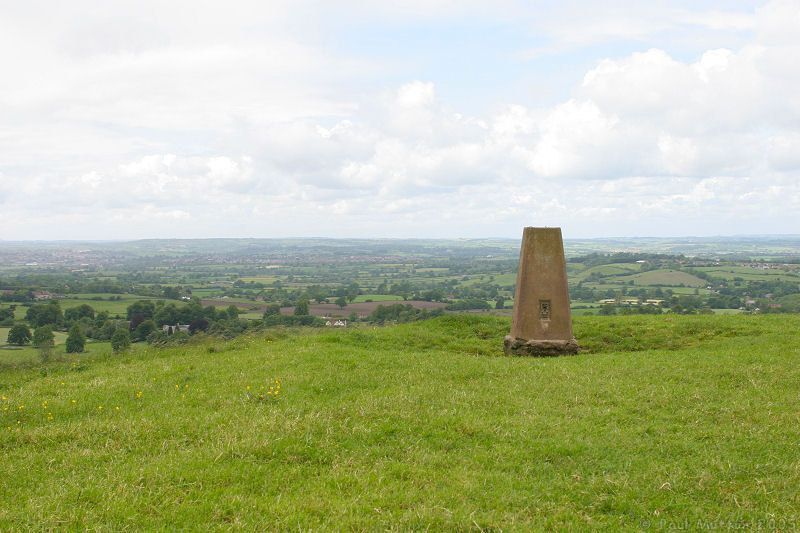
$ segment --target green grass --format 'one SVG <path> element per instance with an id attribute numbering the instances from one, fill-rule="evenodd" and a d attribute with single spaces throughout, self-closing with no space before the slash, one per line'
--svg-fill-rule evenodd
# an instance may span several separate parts
<path id="1" fill-rule="evenodd" d="M 392 327 L 271 333 L 162 350 L 141 348 L 126 356 L 98 355 L 42 368 L 9 368 L 0 373 L 0 480 L 0 529 L 407 530 L 537 530 L 638 529 L 704 521 L 796 520 L 800 502 L 800 419 L 800 319 L 797 315 L 577 317 L 575 332 L 588 353 L 573 357 L 538 359 L 501 356 L 500 346 L 509 326 L 508 318 L 450 315 L 429 321 Z M 279 378 L 283 393 L 262 401 L 253 395 Z"/>
<path id="2" fill-rule="evenodd" d="M 662 270 L 654 270 L 626 276 L 621 276 L 614 278 L 617 281 L 627 281 L 632 280 L 636 286 L 651 286 L 655 285 L 668 286 L 675 286 L 684 285 L 688 287 L 705 287 L 708 282 L 691 274 L 681 271 L 660 269 Z"/>
<path id="3" fill-rule="evenodd" d="M 0 328 L 0 372 L 4 369 L 21 365 L 31 365 L 39 362 L 40 358 L 40 354 L 38 349 L 30 345 L 22 346 L 14 346 L 6 344 L 6 341 L 9 328 Z M 67 333 L 54 331 L 55 348 L 52 350 L 51 357 L 55 359 L 64 359 L 72 356 L 68 356 L 65 351 L 64 343 L 67 337 Z M 89 340 L 86 344 L 84 353 L 76 356 L 82 357 L 86 355 L 93 355 L 104 354 L 110 352 L 110 342 L 97 342 Z"/>

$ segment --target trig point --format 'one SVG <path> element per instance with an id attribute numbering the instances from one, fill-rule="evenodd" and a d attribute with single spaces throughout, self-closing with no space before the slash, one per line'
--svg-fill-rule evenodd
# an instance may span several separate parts
<path id="1" fill-rule="evenodd" d="M 514 304 L 511 334 L 505 337 L 504 348 L 506 354 L 541 356 L 550 356 L 578 353 L 579 347 L 573 335 L 570 311 L 570 303 L 561 228 L 543 228 L 525 227 L 523 233 Z"/>

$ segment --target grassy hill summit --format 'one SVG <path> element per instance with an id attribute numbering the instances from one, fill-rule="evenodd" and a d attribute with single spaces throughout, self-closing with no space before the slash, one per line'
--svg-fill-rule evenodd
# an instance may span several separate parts
<path id="1" fill-rule="evenodd" d="M 741 315 L 576 317 L 574 330 L 585 352 L 575 357 L 523 358 L 502 356 L 502 340 L 511 323 L 505 317 L 449 315 L 430 320 L 387 327 L 363 327 L 338 330 L 272 329 L 226 341 L 196 336 L 190 344 L 171 348 L 138 346 L 124 355 L 94 352 L 42 365 L 8 366 L 0 374 L 0 529 L 357 529 L 511 530 L 530 529 L 647 529 L 720 527 L 797 529 L 800 525 L 800 448 L 800 318 L 796 315 Z"/>

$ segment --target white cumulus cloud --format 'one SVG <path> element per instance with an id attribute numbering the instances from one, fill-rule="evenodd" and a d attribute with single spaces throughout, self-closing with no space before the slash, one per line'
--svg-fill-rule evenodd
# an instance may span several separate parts
<path id="1" fill-rule="evenodd" d="M 800 178 L 800 11 L 796 2 L 778 0 L 746 12 L 641 6 L 626 10 L 590 6 L 570 25 L 564 11 L 543 30 L 549 15 L 534 22 L 523 4 L 510 2 L 503 25 L 519 17 L 552 38 L 547 54 L 619 38 L 642 42 L 634 51 L 607 55 L 576 71 L 571 86 L 551 102 L 539 102 L 533 95 L 512 101 L 488 101 L 479 113 L 455 106 L 448 75 L 392 76 L 392 65 L 365 59 L 324 39 L 326 8 L 314 3 L 242 3 L 243 10 L 199 7 L 192 23 L 170 2 L 159 20 L 151 21 L 127 4 L 81 15 L 63 5 L 55 11 L 69 24 L 43 20 L 20 3 L 0 25 L 0 52 L 9 82 L 0 85 L 0 207 L 14 224 L 6 238 L 125 238 L 151 236 L 296 235 L 404 236 L 515 235 L 523 224 L 561 225 L 573 234 L 682 234 L 799 232 Z M 442 2 L 427 7 L 348 9 L 384 20 L 433 22 L 458 9 L 465 16 L 490 16 L 482 6 Z M 649 42 L 666 31 L 679 31 L 689 43 L 714 41 L 692 56 Z M 23 56 L 12 50 L 23 40 L 31 45 Z M 492 64 L 476 61 L 474 67 L 492 75 Z M 580 35 L 591 21 L 595 30 Z M 397 62 L 414 63 L 413 54 Z"/>

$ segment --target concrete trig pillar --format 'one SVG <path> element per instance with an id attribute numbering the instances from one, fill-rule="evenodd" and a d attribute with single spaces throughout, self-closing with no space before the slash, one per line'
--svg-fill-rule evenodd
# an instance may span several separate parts
<path id="1" fill-rule="evenodd" d="M 579 348 L 572 331 L 569 293 L 561 229 L 525 227 L 523 233 L 514 304 L 511 334 L 505 337 L 504 348 L 506 354 L 544 356 L 578 353 Z"/>

